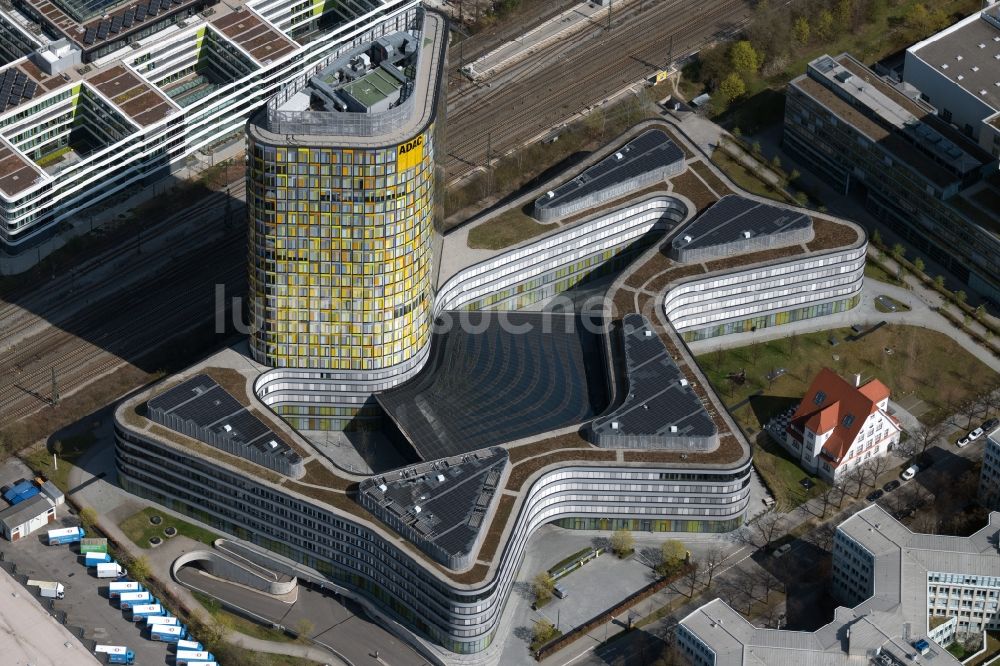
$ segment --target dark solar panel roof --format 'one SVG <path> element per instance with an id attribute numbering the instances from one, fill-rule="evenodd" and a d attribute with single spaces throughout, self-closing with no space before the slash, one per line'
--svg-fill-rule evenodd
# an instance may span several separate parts
<path id="1" fill-rule="evenodd" d="M 24 100 L 32 98 L 37 88 L 35 81 L 29 79 L 25 73 L 15 68 L 9 68 L 0 73 L 0 112 L 18 105 Z"/>
<path id="2" fill-rule="evenodd" d="M 293 464 L 299 462 L 300 458 L 282 438 L 274 432 L 210 377 L 206 375 L 198 375 L 149 400 L 147 405 L 150 418 L 161 424 L 214 445 L 216 438 L 223 440 L 238 451 L 249 449 L 256 451 L 260 456 L 281 458 Z M 250 456 L 256 463 L 259 456 Z"/>
<path id="3" fill-rule="evenodd" d="M 378 395 L 377 399 L 423 460 L 443 458 L 584 422 L 604 410 L 608 402 L 600 335 L 576 316 L 535 312 L 444 313 L 456 324 L 447 332 L 434 333 L 429 363 L 417 377 L 399 387 Z M 466 332 L 457 322 L 462 316 L 480 327 L 481 332 Z M 526 329 L 524 333 L 514 332 L 514 327 Z"/>
<path id="4" fill-rule="evenodd" d="M 665 132 L 653 128 L 629 142 L 618 151 L 592 166 L 570 181 L 552 190 L 553 196 L 544 195 L 536 201 L 536 206 L 541 209 L 562 205 L 571 200 L 612 187 L 650 170 L 665 167 L 684 160 L 683 150 L 675 144 Z"/>
<path id="5" fill-rule="evenodd" d="M 717 429 L 711 417 L 660 339 L 642 315 L 633 313 L 625 316 L 622 320 L 628 394 L 620 407 L 592 422 L 592 428 L 596 433 L 606 435 L 661 436 L 665 441 L 669 438 L 712 437 L 717 435 Z"/>
<path id="6" fill-rule="evenodd" d="M 798 211 L 762 203 L 736 195 L 727 195 L 714 204 L 700 216 L 687 225 L 682 232 L 672 242 L 673 247 L 679 249 L 701 248 L 724 244 L 746 238 L 745 232 L 750 232 L 749 238 L 811 228 L 812 222 L 808 215 Z"/>
<path id="7" fill-rule="evenodd" d="M 359 485 L 360 502 L 397 531 L 413 530 L 405 535 L 419 545 L 423 542 L 432 543 L 443 550 L 448 559 L 471 552 L 497 490 L 509 456 L 503 448 L 492 448 L 450 459 L 420 464 L 368 479 Z"/>

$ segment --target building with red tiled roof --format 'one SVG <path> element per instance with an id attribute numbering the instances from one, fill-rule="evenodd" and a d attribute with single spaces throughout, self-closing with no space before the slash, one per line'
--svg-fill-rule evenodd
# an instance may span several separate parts
<path id="1" fill-rule="evenodd" d="M 783 445 L 796 457 L 803 468 L 830 481 L 834 481 L 849 470 L 875 457 L 884 455 L 899 442 L 900 428 L 898 421 L 888 413 L 889 388 L 876 378 L 860 386 L 860 375 L 854 383 L 847 381 L 828 368 L 823 368 L 815 378 L 785 428 Z"/>

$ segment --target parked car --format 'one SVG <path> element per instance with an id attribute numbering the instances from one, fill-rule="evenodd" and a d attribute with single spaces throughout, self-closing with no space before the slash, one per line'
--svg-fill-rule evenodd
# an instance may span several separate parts
<path id="1" fill-rule="evenodd" d="M 877 489 L 872 492 L 866 496 L 867 501 L 874 502 L 881 498 L 884 494 L 884 490 Z"/>
<path id="2" fill-rule="evenodd" d="M 974 430 L 968 434 L 969 439 L 973 441 L 977 439 L 983 435 L 984 431 L 982 427 L 979 427 Z"/>
<path id="3" fill-rule="evenodd" d="M 1000 423 L 1000 419 L 992 418 L 983 423 L 982 428 L 985 432 L 989 432 L 996 428 Z"/>
<path id="4" fill-rule="evenodd" d="M 919 471 L 919 467 L 916 465 L 912 465 L 902 472 L 901 477 L 904 480 L 912 480 Z"/>
<path id="5" fill-rule="evenodd" d="M 886 493 L 891 492 L 900 486 L 901 484 L 899 480 L 893 480 L 888 482 L 883 486 L 882 490 Z"/>
<path id="6" fill-rule="evenodd" d="M 791 550 L 793 544 L 789 543 L 785 543 L 774 550 L 773 555 L 776 558 L 780 558 Z"/>
<path id="7" fill-rule="evenodd" d="M 958 448 L 963 448 L 969 444 L 973 440 L 971 440 L 969 435 L 967 435 L 962 437 L 957 440 L 956 444 Z"/>

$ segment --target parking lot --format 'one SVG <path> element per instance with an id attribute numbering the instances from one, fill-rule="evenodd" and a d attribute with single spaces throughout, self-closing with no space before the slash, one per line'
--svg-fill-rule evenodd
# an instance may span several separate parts
<path id="1" fill-rule="evenodd" d="M 65 599 L 39 599 L 44 607 L 51 612 L 69 628 L 78 627 L 82 629 L 85 648 L 92 649 L 95 644 L 125 645 L 135 652 L 137 665 L 173 664 L 173 657 L 166 644 L 149 640 L 144 624 L 133 623 L 107 598 L 108 579 L 97 579 L 94 569 L 88 571 L 78 553 L 78 545 L 48 546 L 46 542 L 46 530 L 79 525 L 78 519 L 70 514 L 67 505 L 58 507 L 59 520 L 15 543 L 0 539 L 0 552 L 3 556 L 3 566 L 22 586 L 28 578 L 61 582 L 65 588 Z M 37 597 L 37 587 L 24 587 L 30 595 Z"/>

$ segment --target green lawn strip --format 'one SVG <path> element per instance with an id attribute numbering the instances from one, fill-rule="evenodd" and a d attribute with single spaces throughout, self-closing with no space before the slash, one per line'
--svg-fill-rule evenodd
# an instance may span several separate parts
<path id="1" fill-rule="evenodd" d="M 581 550 L 565 558 L 547 570 L 549 574 L 558 571 L 565 566 L 571 563 L 578 561 L 585 556 L 590 554 L 594 549 L 589 547 Z"/>
<path id="2" fill-rule="evenodd" d="M 119 526 L 128 538 L 139 547 L 146 549 L 151 547 L 149 539 L 155 535 L 165 540 L 164 530 L 169 527 L 174 527 L 179 534 L 200 542 L 210 545 L 221 536 L 208 530 L 177 519 L 166 513 L 152 507 L 147 507 L 120 522 Z M 163 518 L 162 522 L 158 525 L 150 524 L 150 517 L 155 515 Z"/>
<path id="3" fill-rule="evenodd" d="M 468 236 L 468 247 L 475 249 L 487 249 L 494 250 L 503 249 L 515 244 L 555 229 L 559 225 L 551 224 L 541 224 L 518 209 L 513 209 L 505 212 L 490 220 L 470 229 Z"/>
<path id="4" fill-rule="evenodd" d="M 910 288 L 905 282 L 899 279 L 869 257 L 868 261 L 866 261 L 865 270 L 865 277 L 896 286 Z"/>
<path id="5" fill-rule="evenodd" d="M 782 446 L 777 444 L 766 435 L 761 435 L 754 450 L 754 465 L 775 497 L 779 510 L 788 511 L 825 491 L 829 485 L 817 476 L 806 473 Z M 808 490 L 800 482 L 808 477 L 813 484 Z"/>
<path id="6" fill-rule="evenodd" d="M 787 199 L 779 190 L 769 187 L 764 181 L 759 178 L 749 169 L 721 149 L 716 149 L 711 156 L 712 162 L 740 187 L 746 191 L 787 204 Z"/>

